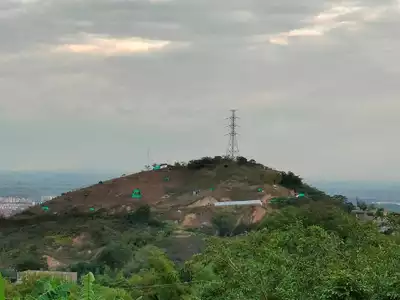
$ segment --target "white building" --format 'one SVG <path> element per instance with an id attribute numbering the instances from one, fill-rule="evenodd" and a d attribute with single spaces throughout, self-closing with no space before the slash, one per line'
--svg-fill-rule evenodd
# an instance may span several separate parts
<path id="1" fill-rule="evenodd" d="M 262 204 L 261 200 L 248 200 L 244 201 L 236 201 L 218 202 L 214 203 L 214 206 L 218 207 L 227 206 L 262 206 Z"/>

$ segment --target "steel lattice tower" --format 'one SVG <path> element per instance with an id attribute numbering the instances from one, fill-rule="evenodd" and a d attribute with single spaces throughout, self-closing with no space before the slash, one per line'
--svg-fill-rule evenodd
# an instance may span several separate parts
<path id="1" fill-rule="evenodd" d="M 237 122 L 238 117 L 236 115 L 236 110 L 232 108 L 231 112 L 231 116 L 232 117 L 226 118 L 230 120 L 230 124 L 227 126 L 230 128 L 230 132 L 226 135 L 229 135 L 229 142 L 226 155 L 231 158 L 233 159 L 237 157 L 239 153 L 238 143 L 237 138 L 238 132 L 237 134 L 236 128 L 238 127 Z"/>

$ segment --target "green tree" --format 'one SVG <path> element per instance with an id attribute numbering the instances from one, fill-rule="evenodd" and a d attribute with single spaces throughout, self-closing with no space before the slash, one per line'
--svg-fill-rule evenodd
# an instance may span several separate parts
<path id="1" fill-rule="evenodd" d="M 128 222 L 132 224 L 141 223 L 147 223 L 150 221 L 151 217 L 151 209 L 149 205 L 141 205 L 137 210 L 132 213 L 128 214 L 126 218 Z"/>
<path id="2" fill-rule="evenodd" d="M 280 184 L 285 187 L 290 188 L 300 188 L 302 185 L 302 179 L 298 176 L 293 173 L 294 172 L 289 171 L 288 173 L 282 172 L 281 173 L 281 180 Z"/>
<path id="3" fill-rule="evenodd" d="M 358 206 L 361 210 L 366 211 L 368 208 L 368 206 L 365 201 L 357 200 L 357 208 Z"/>
<path id="4" fill-rule="evenodd" d="M 181 281 L 180 275 L 173 262 L 170 261 L 166 256 L 164 252 L 157 248 L 152 246 L 146 250 L 146 261 L 143 265 L 143 268 L 136 274 L 131 277 L 128 281 L 129 290 L 134 290 L 132 297 L 143 297 L 143 300 L 154 300 L 158 299 L 169 300 L 186 300 L 191 295 L 191 291 L 189 287 Z M 140 294 L 136 293 L 140 288 Z"/>
<path id="5" fill-rule="evenodd" d="M 31 254 L 26 254 L 22 256 L 21 256 L 16 260 L 15 265 L 15 269 L 18 271 L 35 270 L 39 270 L 46 269 L 47 265 L 44 259 L 44 258 L 41 257 L 37 255 Z"/>
<path id="6" fill-rule="evenodd" d="M 249 162 L 248 161 L 245 157 L 240 156 L 236 158 L 236 160 L 239 166 L 240 165 L 245 165 Z"/>
<path id="7" fill-rule="evenodd" d="M 375 213 L 375 217 L 378 218 L 383 218 L 384 216 L 384 209 L 382 208 L 378 208 Z"/>
<path id="8" fill-rule="evenodd" d="M 123 245 L 116 243 L 112 243 L 110 244 L 104 248 L 100 254 L 97 259 L 97 262 L 101 262 L 113 269 L 118 269 L 124 266 L 125 263 L 129 261 L 132 257 L 133 253 L 132 250 Z"/>
<path id="9" fill-rule="evenodd" d="M 219 236 L 227 236 L 231 235 L 235 228 L 237 220 L 236 219 L 231 213 L 227 212 L 222 212 L 215 214 L 212 219 L 212 223 L 213 225 L 218 231 Z"/>

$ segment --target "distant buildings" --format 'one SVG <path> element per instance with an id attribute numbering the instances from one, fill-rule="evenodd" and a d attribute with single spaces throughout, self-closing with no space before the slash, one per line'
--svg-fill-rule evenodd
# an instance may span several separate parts
<path id="1" fill-rule="evenodd" d="M 54 198 L 54 196 L 43 196 L 40 201 L 35 201 L 31 199 L 27 198 L 17 197 L 0 197 L 0 216 L 5 217 L 7 217 L 6 218 L 21 212 L 35 205 L 39 205 Z"/>
<path id="2" fill-rule="evenodd" d="M 26 198 L 12 197 L 0 197 L 0 215 L 4 217 L 9 217 L 26 209 L 36 204 L 31 200 Z"/>
<path id="3" fill-rule="evenodd" d="M 362 210 L 357 207 L 353 210 L 350 212 L 357 217 L 358 220 L 367 222 L 368 221 L 376 223 L 378 227 L 379 232 L 384 233 L 388 233 L 392 229 L 388 225 L 387 215 L 387 211 L 383 211 L 381 215 L 377 214 L 378 210 L 378 209 L 367 211 Z"/>
<path id="4" fill-rule="evenodd" d="M 51 200 L 57 197 L 55 196 L 42 196 L 40 202 L 40 204 Z"/>

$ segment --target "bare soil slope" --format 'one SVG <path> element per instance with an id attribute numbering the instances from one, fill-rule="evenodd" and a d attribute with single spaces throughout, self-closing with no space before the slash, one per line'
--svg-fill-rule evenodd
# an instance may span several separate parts
<path id="1" fill-rule="evenodd" d="M 181 186 L 183 173 L 178 171 L 159 170 L 143 172 L 106 181 L 75 191 L 66 193 L 44 204 L 50 209 L 46 212 L 40 207 L 34 207 L 29 211 L 36 214 L 43 214 L 47 213 L 60 214 L 73 210 L 81 212 L 90 212 L 90 207 L 96 210 L 103 209 L 109 210 L 124 206 L 134 208 L 141 205 L 148 204 L 154 207 L 158 201 L 163 201 L 163 197 L 168 189 L 172 189 Z M 137 188 L 140 189 L 142 194 L 142 199 L 132 199 L 132 191 Z M 173 178 L 173 180 L 165 181 L 165 177 Z"/>
<path id="2" fill-rule="evenodd" d="M 66 193 L 44 204 L 49 209 L 44 211 L 40 205 L 15 218 L 47 214 L 60 215 L 72 212 L 89 213 L 100 210 L 109 214 L 124 213 L 134 210 L 142 205 L 150 205 L 153 211 L 157 212 L 166 219 L 172 220 L 189 227 L 196 227 L 211 223 L 212 216 L 219 208 L 214 207 L 213 203 L 220 201 L 253 200 L 259 199 L 261 200 L 290 195 L 290 190 L 276 184 L 279 179 L 279 172 L 263 167 L 240 165 L 233 163 L 217 165 L 212 168 L 205 168 L 198 170 L 191 170 L 187 168 L 169 168 L 152 171 L 146 171 L 106 181 L 78 190 Z M 235 211 L 240 214 L 252 216 L 254 212 L 252 207 L 244 207 Z M 141 189 L 142 199 L 132 199 L 132 193 L 134 189 Z M 245 218 L 250 222 L 260 219 L 260 214 L 264 214 L 264 210 L 259 210 L 253 218 Z M 268 206 L 268 201 L 263 202 Z"/>

